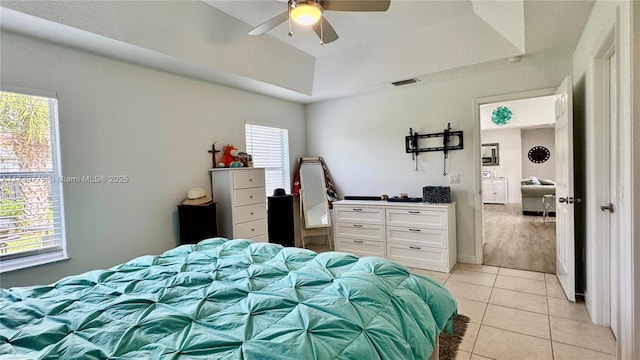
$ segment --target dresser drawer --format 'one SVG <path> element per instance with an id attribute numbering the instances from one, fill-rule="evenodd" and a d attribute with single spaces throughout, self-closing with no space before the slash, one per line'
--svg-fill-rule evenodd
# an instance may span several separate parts
<path id="1" fill-rule="evenodd" d="M 347 252 L 359 256 L 375 256 L 384 257 L 385 253 L 384 248 L 384 242 L 367 240 L 355 239 L 341 238 L 337 237 L 335 240 L 335 245 L 336 251 Z"/>
<path id="2" fill-rule="evenodd" d="M 255 220 L 261 219 L 266 217 L 266 208 L 264 203 L 257 203 L 259 204 L 248 205 L 235 207 L 233 210 L 234 221 L 237 223 L 242 223 Z"/>
<path id="3" fill-rule="evenodd" d="M 258 186 L 264 186 L 265 180 L 264 171 L 261 169 L 257 169 L 255 170 L 240 170 L 233 172 L 233 189 L 239 189 L 250 188 Z"/>
<path id="4" fill-rule="evenodd" d="M 440 229 L 445 230 L 447 227 L 447 211 L 429 210 L 394 209 L 387 209 L 386 214 L 386 225 L 389 226 L 419 227 L 423 228 Z"/>
<path id="5" fill-rule="evenodd" d="M 253 204 L 264 203 L 266 202 L 266 195 L 264 187 L 259 187 L 255 188 L 251 188 L 238 190 L 234 190 L 234 204 L 236 207 L 241 206 Z"/>
<path id="6" fill-rule="evenodd" d="M 448 272 L 449 270 L 448 257 L 448 253 L 446 249 L 435 248 L 429 247 L 403 244 L 392 242 L 387 242 L 386 251 L 387 258 L 392 260 L 397 261 L 406 266 Z"/>
<path id="7" fill-rule="evenodd" d="M 334 217 L 336 222 L 348 222 L 364 224 L 384 224 L 384 208 L 372 208 L 356 206 L 334 206 Z"/>
<path id="8" fill-rule="evenodd" d="M 335 223 L 335 238 L 341 237 L 348 238 L 365 239 L 370 240 L 379 241 L 383 242 L 385 237 L 384 225 L 366 224 L 340 223 Z"/>
<path id="9" fill-rule="evenodd" d="M 249 238 L 249 240 L 256 242 L 268 242 L 268 236 L 267 234 L 263 234 L 252 238 Z"/>
<path id="10" fill-rule="evenodd" d="M 392 242 L 397 242 L 409 245 L 426 246 L 446 249 L 448 240 L 446 231 L 434 229 L 429 229 L 413 227 L 401 227 L 387 226 L 387 241 Z"/>
<path id="11" fill-rule="evenodd" d="M 266 234 L 267 230 L 267 223 L 266 219 L 262 219 L 253 221 L 234 225 L 234 237 L 240 239 L 250 239 L 256 237 L 260 235 Z"/>

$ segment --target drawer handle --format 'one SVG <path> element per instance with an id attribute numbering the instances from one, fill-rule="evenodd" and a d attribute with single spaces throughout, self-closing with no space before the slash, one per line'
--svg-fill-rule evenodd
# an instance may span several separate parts
<path id="1" fill-rule="evenodd" d="M 408 211 L 408 213 L 413 214 L 418 214 L 421 212 L 419 211 Z"/>
<path id="2" fill-rule="evenodd" d="M 254 180 L 251 178 L 250 177 L 249 182 L 252 182 Z"/>
<path id="3" fill-rule="evenodd" d="M 354 244 L 355 243 L 361 244 L 365 242 L 362 240 L 354 240 Z"/>
<path id="4" fill-rule="evenodd" d="M 254 215 L 253 211 L 252 213 L 251 211 L 250 215 Z"/>
<path id="5" fill-rule="evenodd" d="M 256 229 L 252 228 L 251 231 L 254 232 L 255 230 Z"/>
<path id="6" fill-rule="evenodd" d="M 409 246 L 410 249 L 419 250 L 422 248 L 418 246 Z"/>
<path id="7" fill-rule="evenodd" d="M 356 211 L 361 211 L 364 209 L 360 208 L 354 208 L 351 210 Z"/>
<path id="8" fill-rule="evenodd" d="M 419 232 L 422 230 L 420 229 L 413 229 L 409 228 L 409 231 L 415 232 Z"/>
<path id="9" fill-rule="evenodd" d="M 358 224 L 353 224 L 353 227 L 362 228 L 363 226 L 364 225 Z"/>
<path id="10" fill-rule="evenodd" d="M 253 199 L 253 195 L 250 195 L 250 198 Z"/>

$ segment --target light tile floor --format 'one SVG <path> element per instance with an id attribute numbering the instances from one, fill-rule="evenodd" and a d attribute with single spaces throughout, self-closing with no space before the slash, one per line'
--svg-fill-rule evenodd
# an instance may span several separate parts
<path id="1" fill-rule="evenodd" d="M 410 269 L 415 273 L 427 275 L 443 283 L 455 297 L 458 303 L 459 313 L 470 317 L 470 322 L 458 352 L 457 360 L 501 359 L 516 360 L 576 359 L 611 360 L 615 359 L 616 347 L 615 340 L 609 328 L 595 325 L 589 319 L 584 303 L 572 303 L 567 301 L 555 275 L 496 267 L 459 263 L 451 274 L 428 271 L 417 269 Z"/>
<path id="2" fill-rule="evenodd" d="M 583 302 L 572 303 L 567 300 L 556 276 L 552 274 L 481 265 L 458 263 L 450 274 L 411 268 L 412 272 L 429 276 L 443 283 L 455 297 L 458 304 L 459 313 L 469 317 L 470 321 L 457 355 L 458 360 L 506 359 L 511 360 L 612 360 L 616 359 L 616 343 L 611 331 L 608 327 L 594 325 L 590 320 Z M 328 246 L 310 244 L 310 249 L 318 252 L 329 251 Z"/>

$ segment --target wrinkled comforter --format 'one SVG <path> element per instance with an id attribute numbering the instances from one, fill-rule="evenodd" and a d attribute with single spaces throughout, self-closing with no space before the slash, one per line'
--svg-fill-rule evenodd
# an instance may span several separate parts
<path id="1" fill-rule="evenodd" d="M 183 245 L 157 256 L 143 256 L 107 270 L 98 270 L 65 278 L 51 285 L 4 289 L 0 290 L 0 359 L 40 358 L 99 359 L 292 359 L 296 360 L 325 359 L 427 359 L 432 352 L 438 333 L 450 330 L 457 311 L 455 301 L 445 288 L 431 279 L 409 273 L 406 268 L 391 261 L 374 257 L 359 258 L 350 254 L 335 252 L 317 254 L 312 251 L 266 243 L 214 238 L 192 245 Z"/>

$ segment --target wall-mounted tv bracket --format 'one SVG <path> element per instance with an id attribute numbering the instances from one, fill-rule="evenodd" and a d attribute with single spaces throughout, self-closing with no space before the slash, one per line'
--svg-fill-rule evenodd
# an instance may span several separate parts
<path id="1" fill-rule="evenodd" d="M 415 133 L 411 127 L 409 131 L 409 136 L 405 136 L 405 149 L 406 153 L 411 153 L 413 159 L 416 163 L 415 171 L 418 171 L 418 154 L 422 152 L 443 151 L 444 155 L 443 166 L 443 176 L 447 176 L 447 166 L 448 152 L 451 150 L 456 150 L 463 149 L 463 131 L 451 131 L 451 125 L 449 122 L 447 127 L 442 133 L 421 134 Z M 420 148 L 418 145 L 419 139 L 433 138 L 437 137 L 443 137 L 443 146 L 435 147 L 424 147 Z M 457 138 L 458 140 L 457 144 L 451 146 L 452 138 Z"/>

